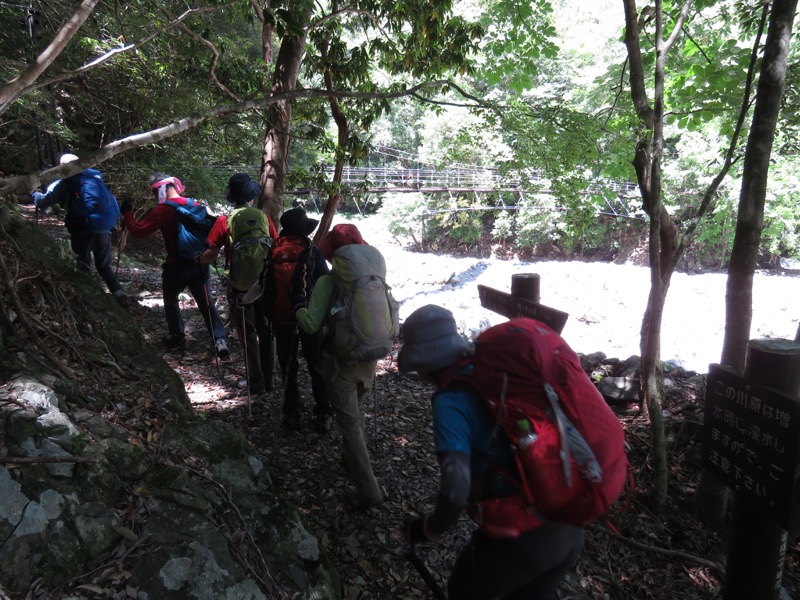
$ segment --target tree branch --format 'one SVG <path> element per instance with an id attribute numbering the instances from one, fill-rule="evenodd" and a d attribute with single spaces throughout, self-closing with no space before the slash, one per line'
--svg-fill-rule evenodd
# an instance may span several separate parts
<path id="1" fill-rule="evenodd" d="M 630 78 L 631 95 L 636 113 L 643 122 L 646 129 L 652 129 L 655 117 L 654 112 L 648 101 L 644 78 L 644 69 L 640 46 L 637 14 L 635 0 L 623 0 L 626 24 L 624 41 L 628 50 L 628 56 L 630 68 Z"/>
<path id="2" fill-rule="evenodd" d="M 692 0 L 685 0 L 685 1 L 678 19 L 672 33 L 663 45 L 663 50 L 665 54 L 669 52 L 670 49 L 683 29 L 683 24 L 685 21 L 692 3 Z"/>
<path id="3" fill-rule="evenodd" d="M 75 34 L 93 11 L 99 0 L 83 0 L 79 8 L 68 21 L 64 24 L 50 44 L 21 75 L 0 87 L 0 116 L 4 113 L 12 103 L 27 91 L 30 87 L 60 54 Z"/>
<path id="4" fill-rule="evenodd" d="M 4 85 L 0 90 L 0 116 L 4 113 L 11 105 L 15 101 L 28 92 L 50 85 L 57 84 L 74 78 L 90 70 L 105 64 L 118 55 L 138 49 L 158 36 L 176 26 L 180 26 L 184 20 L 193 15 L 209 12 L 213 12 L 235 5 L 235 0 L 225 4 L 189 9 L 177 17 L 170 15 L 173 20 L 162 28 L 154 31 L 137 42 L 128 44 L 111 50 L 80 67 L 40 81 L 34 80 L 28 82 L 20 77 Z M 3 98 L 3 93 L 8 88 L 15 94 L 7 100 Z M 228 90 L 213 77 L 214 80 L 224 91 Z M 228 91 L 228 95 L 236 101 L 240 100 Z M 185 31 L 194 37 L 196 35 L 185 27 Z M 68 38 L 58 52 L 69 42 Z M 212 64 L 212 76 L 213 70 L 214 60 Z"/>
<path id="5" fill-rule="evenodd" d="M 675 267 L 717 192 L 719 186 L 724 179 L 734 163 L 734 158 L 740 136 L 751 102 L 751 94 L 761 41 L 766 25 L 770 5 L 766 2 L 763 7 L 757 35 L 753 43 L 740 110 L 731 140 L 729 144 L 721 170 L 713 179 L 705 191 L 697 212 L 687 227 L 680 241 L 678 248 L 673 257 L 671 264 Z"/>
<path id="6" fill-rule="evenodd" d="M 275 102 L 305 98 L 354 98 L 370 100 L 377 99 L 391 99 L 416 95 L 423 89 L 449 87 L 465 97 L 480 102 L 477 98 L 469 94 L 456 84 L 448 80 L 436 80 L 420 83 L 407 89 L 378 92 L 360 92 L 340 91 L 332 92 L 321 89 L 299 89 L 282 92 L 274 92 L 258 99 L 244 101 L 233 104 L 218 106 L 146 132 L 135 134 L 112 142 L 89 154 L 84 155 L 79 160 L 28 175 L 20 175 L 0 179 L 0 191 L 7 193 L 26 193 L 35 188 L 44 180 L 52 180 L 72 176 L 128 150 L 155 143 L 192 129 L 208 120 L 265 108 Z"/>
<path id="7" fill-rule="evenodd" d="M 211 61 L 209 67 L 209 78 L 223 93 L 236 102 L 240 102 L 242 100 L 234 94 L 229 88 L 219 81 L 216 74 L 216 67 L 220 54 L 215 45 L 210 41 L 197 34 L 193 31 L 184 23 L 179 23 L 178 27 L 193 39 L 207 48 L 211 51 L 212 55 Z M 176 21 L 174 16 L 167 8 L 162 8 L 163 11 L 171 20 Z"/>

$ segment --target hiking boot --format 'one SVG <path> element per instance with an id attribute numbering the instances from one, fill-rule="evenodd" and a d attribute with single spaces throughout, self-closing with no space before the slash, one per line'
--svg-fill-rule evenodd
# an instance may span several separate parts
<path id="1" fill-rule="evenodd" d="M 321 433 L 325 433 L 329 432 L 332 426 L 333 420 L 333 416 L 329 414 L 319 414 L 314 417 L 314 428 L 317 432 Z"/>
<path id="2" fill-rule="evenodd" d="M 256 383 L 250 385 L 250 393 L 256 395 L 260 395 L 265 393 L 266 389 L 263 383 Z"/>
<path id="3" fill-rule="evenodd" d="M 124 301 L 128 299 L 128 294 L 122 289 L 120 288 L 113 292 L 113 297 L 119 301 Z"/>
<path id="4" fill-rule="evenodd" d="M 355 494 L 354 494 L 347 497 L 346 502 L 350 509 L 359 511 L 374 508 L 380 506 L 385 500 L 381 497 L 362 499 Z"/>
<path id="5" fill-rule="evenodd" d="M 186 341 L 185 337 L 177 337 L 169 335 L 164 337 L 162 341 L 163 345 L 169 350 L 177 350 L 182 351 L 186 350 Z"/>
<path id="6" fill-rule="evenodd" d="M 263 382 L 257 382 L 249 384 L 249 392 L 256 395 L 263 394 L 267 389 Z M 242 379 L 237 382 L 238 387 L 243 388 L 248 388 L 248 383 L 246 379 Z"/>
<path id="7" fill-rule="evenodd" d="M 216 356 L 222 360 L 226 360 L 230 356 L 230 352 L 228 348 L 227 343 L 225 339 L 219 338 L 215 343 L 215 350 Z"/>
<path id="8" fill-rule="evenodd" d="M 296 413 L 291 413 L 284 415 L 283 420 L 287 428 L 293 431 L 298 431 L 301 429 L 302 421 L 302 415 L 298 412 Z"/>

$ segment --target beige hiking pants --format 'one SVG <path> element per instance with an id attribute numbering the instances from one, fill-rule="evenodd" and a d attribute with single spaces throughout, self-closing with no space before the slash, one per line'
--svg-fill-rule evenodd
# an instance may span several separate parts
<path id="1" fill-rule="evenodd" d="M 343 431 L 343 454 L 346 465 L 356 487 L 356 501 L 367 503 L 381 498 L 381 492 L 371 466 L 364 431 L 364 416 L 360 404 L 370 390 L 374 378 L 377 360 L 357 362 L 345 362 L 330 353 L 326 353 L 323 362 L 323 374 L 326 381 L 327 391 L 336 421 Z"/>

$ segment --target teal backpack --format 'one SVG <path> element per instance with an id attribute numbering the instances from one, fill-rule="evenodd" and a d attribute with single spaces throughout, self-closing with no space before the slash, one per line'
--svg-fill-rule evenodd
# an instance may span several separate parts
<path id="1" fill-rule="evenodd" d="M 199 203 L 192 198 L 188 198 L 185 204 L 181 204 L 168 200 L 163 203 L 175 208 L 178 214 L 178 235 L 176 251 L 176 256 L 181 263 L 188 264 L 195 263 L 198 256 L 208 248 L 207 238 L 216 220 L 214 216 L 208 214 L 206 206 Z"/>

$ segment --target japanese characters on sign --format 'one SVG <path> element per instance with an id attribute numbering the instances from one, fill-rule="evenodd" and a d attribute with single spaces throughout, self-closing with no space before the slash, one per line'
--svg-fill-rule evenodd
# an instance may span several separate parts
<path id="1" fill-rule="evenodd" d="M 704 466 L 728 486 L 748 496 L 756 505 L 764 508 L 779 525 L 787 529 L 791 513 L 796 469 L 798 462 L 798 429 L 800 425 L 800 401 L 770 388 L 747 383 L 737 371 L 722 365 L 711 365 L 708 373 L 704 421 Z"/>

